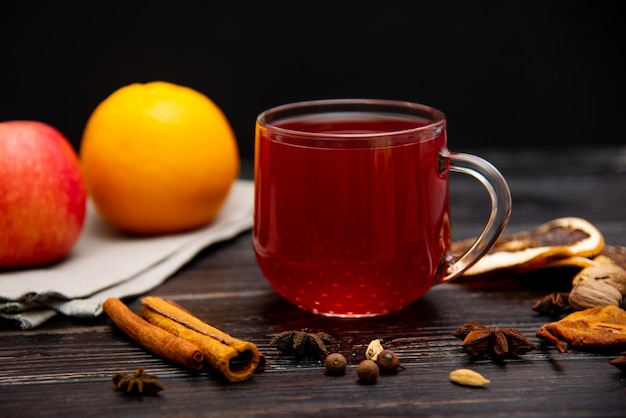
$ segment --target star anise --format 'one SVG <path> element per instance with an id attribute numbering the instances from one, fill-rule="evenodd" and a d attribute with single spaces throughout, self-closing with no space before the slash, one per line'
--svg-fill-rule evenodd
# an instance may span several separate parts
<path id="1" fill-rule="evenodd" d="M 284 331 L 272 338 L 270 344 L 275 347 L 284 354 L 293 354 L 299 357 L 324 357 L 328 354 L 326 344 L 333 344 L 332 336 L 324 332 L 313 333 L 305 329 L 301 331 Z"/>
<path id="2" fill-rule="evenodd" d="M 491 357 L 496 360 L 503 360 L 509 358 L 519 358 L 519 356 L 535 349 L 537 347 L 531 342 L 520 332 L 514 328 L 500 328 L 496 327 L 490 328 L 478 322 L 470 321 L 462 326 L 454 332 L 454 336 L 463 340 L 462 345 L 463 349 L 468 353 L 473 360 L 482 360 Z"/>
<path id="3" fill-rule="evenodd" d="M 158 380 L 156 376 L 152 375 L 144 374 L 144 368 L 138 368 L 134 373 L 130 375 L 126 373 L 118 373 L 114 375 L 112 379 L 117 389 L 131 395 L 154 395 L 165 389 Z"/>
<path id="4" fill-rule="evenodd" d="M 554 314 L 561 313 L 565 311 L 569 308 L 569 292 L 553 292 L 542 298 L 536 301 L 532 307 L 534 311 L 544 314 Z"/>

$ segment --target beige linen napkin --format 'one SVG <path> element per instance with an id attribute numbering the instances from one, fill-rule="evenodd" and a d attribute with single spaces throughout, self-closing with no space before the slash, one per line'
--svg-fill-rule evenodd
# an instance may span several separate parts
<path id="1" fill-rule="evenodd" d="M 80 237 L 68 258 L 53 266 L 0 273 L 0 316 L 15 321 L 23 329 L 35 328 L 58 313 L 76 317 L 95 317 L 102 313 L 101 303 L 108 297 L 120 298 L 140 295 L 158 286 L 200 251 L 213 243 L 229 239 L 252 227 L 254 183 L 248 180 L 238 180 L 233 186 L 217 218 L 207 227 L 186 233 L 154 237 L 134 237 L 123 234 L 108 226 L 97 214 L 94 208 L 89 203 L 84 227 Z"/>

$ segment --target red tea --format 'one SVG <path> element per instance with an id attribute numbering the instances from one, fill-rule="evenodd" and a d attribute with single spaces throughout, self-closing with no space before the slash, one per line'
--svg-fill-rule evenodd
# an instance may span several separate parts
<path id="1" fill-rule="evenodd" d="M 448 183 L 447 174 L 438 172 L 439 153 L 445 146 L 445 129 L 440 128 L 426 138 L 421 130 L 410 130 L 432 122 L 412 116 L 379 113 L 344 112 L 288 118 L 272 122 L 273 127 L 338 136 L 333 139 L 323 138 L 313 139 L 260 127 L 257 133 L 255 177 L 256 185 L 254 231 L 254 245 L 258 263 L 264 275 L 279 294 L 306 310 L 333 316 L 367 316 L 383 314 L 400 309 L 423 295 L 445 270 L 445 253 L 450 241 Z M 363 139 L 349 134 L 375 134 L 376 138 Z"/>

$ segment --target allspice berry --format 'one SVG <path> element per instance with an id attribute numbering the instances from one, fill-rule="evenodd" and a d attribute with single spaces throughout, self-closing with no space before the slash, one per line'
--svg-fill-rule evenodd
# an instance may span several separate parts
<path id="1" fill-rule="evenodd" d="M 367 359 L 360 362 L 357 369 L 357 373 L 360 383 L 367 384 L 375 384 L 378 378 L 380 372 L 378 366 L 374 360 Z"/>
<path id="2" fill-rule="evenodd" d="M 330 375 L 342 375 L 345 373 L 347 365 L 347 361 L 345 357 L 340 353 L 335 352 L 330 354 L 326 356 L 325 361 L 326 373 Z"/>
<path id="3" fill-rule="evenodd" d="M 379 368 L 381 374 L 390 374 L 396 372 L 398 368 L 402 368 L 398 356 L 392 350 L 386 349 L 379 353 L 376 362 Z"/>

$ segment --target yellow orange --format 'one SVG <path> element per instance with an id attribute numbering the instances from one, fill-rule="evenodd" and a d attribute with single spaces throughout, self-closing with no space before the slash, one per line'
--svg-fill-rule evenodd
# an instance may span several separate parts
<path id="1" fill-rule="evenodd" d="M 127 85 L 117 90 L 99 104 L 88 119 L 81 142 L 80 153 L 88 192 L 99 213 L 107 222 L 129 233 L 148 235 L 171 233 L 193 229 L 207 224 L 215 218 L 239 172 L 240 160 L 235 136 L 227 119 L 219 107 L 207 97 L 194 89 L 162 81 Z"/>

